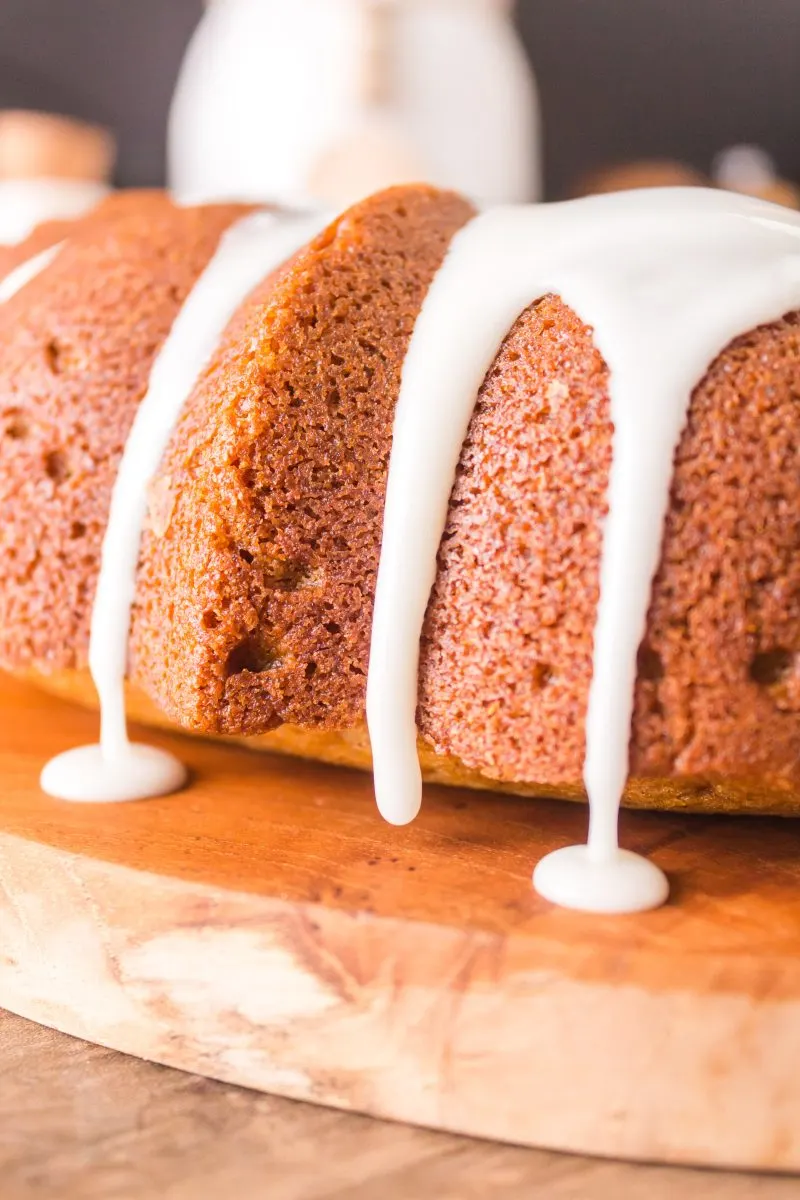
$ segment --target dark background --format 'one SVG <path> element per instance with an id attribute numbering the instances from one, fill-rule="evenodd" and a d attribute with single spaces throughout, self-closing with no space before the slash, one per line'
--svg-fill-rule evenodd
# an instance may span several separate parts
<path id="1" fill-rule="evenodd" d="M 576 177 L 593 166 L 640 157 L 677 156 L 706 169 L 715 151 L 735 141 L 755 141 L 773 153 L 783 174 L 800 181 L 800 0 L 519 0 L 517 17 L 539 81 L 544 121 L 546 178 L 549 195 L 558 197 Z M 183 49 L 202 11 L 202 0 L 0 0 L 0 107 L 30 107 L 69 113 L 110 125 L 120 137 L 119 184 L 157 184 L 163 180 L 166 112 Z"/>

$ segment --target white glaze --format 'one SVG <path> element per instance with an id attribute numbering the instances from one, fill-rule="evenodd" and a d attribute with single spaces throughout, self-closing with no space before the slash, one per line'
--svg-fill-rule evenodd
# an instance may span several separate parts
<path id="1" fill-rule="evenodd" d="M 37 179 L 19 179 L 0 181 L 0 244 L 17 244 L 29 236 L 38 225 L 46 221 L 76 218 L 92 209 L 109 191 L 108 186 L 95 182 L 80 180 L 41 178 Z"/>
<path id="2" fill-rule="evenodd" d="M 44 791 L 67 800 L 129 800 L 164 794 L 181 786 L 187 776 L 183 767 L 171 754 L 128 742 L 124 696 L 129 632 L 141 535 L 147 511 L 147 486 L 158 468 L 181 411 L 235 311 L 258 283 L 311 239 L 325 224 L 319 215 L 285 216 L 262 212 L 243 218 L 225 233 L 212 260 L 194 286 L 152 368 L 147 394 L 140 404 L 123 453 L 111 501 L 92 616 L 89 662 L 101 707 L 101 746 L 81 747 L 58 756 L 45 766 L 41 781 Z"/>
<path id="3" fill-rule="evenodd" d="M 618 848 L 608 855 L 596 856 L 589 845 L 567 846 L 550 853 L 539 862 L 534 873 L 534 886 L 541 896 L 563 907 L 601 914 L 619 914 L 644 911 L 658 907 L 668 899 L 669 885 L 666 876 L 647 859 L 633 852 Z"/>
<path id="4" fill-rule="evenodd" d="M 374 612 L 366 707 L 380 812 L 399 825 L 413 819 L 422 800 L 415 723 L 420 638 L 457 463 L 481 383 L 514 321 L 529 304 L 547 292 L 557 293 L 594 331 L 594 340 L 610 369 L 611 416 L 615 430 L 600 574 L 601 593 L 595 627 L 593 672 L 586 725 L 585 782 L 591 806 L 588 847 L 559 851 L 539 864 L 533 881 L 542 894 L 562 905 L 596 911 L 637 911 L 663 902 L 667 881 L 654 865 L 618 850 L 616 819 L 628 769 L 628 749 L 638 649 L 644 632 L 652 579 L 658 564 L 674 456 L 692 390 L 716 355 L 737 335 L 800 305 L 800 215 L 750 198 L 702 189 L 661 189 L 600 196 L 549 206 L 493 209 L 478 216 L 456 236 L 419 315 L 404 368 L 395 421 Z"/>
<path id="5" fill-rule="evenodd" d="M 187 773 L 182 763 L 174 756 L 153 746 L 128 742 L 123 752 L 114 758 L 108 758 L 99 744 L 89 744 L 69 750 L 51 759 L 42 770 L 40 780 L 42 790 L 57 799 L 88 803 L 127 802 L 174 792 L 186 783 Z"/>
<path id="6" fill-rule="evenodd" d="M 31 258 L 24 261 L 0 279 L 0 304 L 7 302 L 25 286 L 46 269 L 55 259 L 63 243 L 49 247 Z"/>

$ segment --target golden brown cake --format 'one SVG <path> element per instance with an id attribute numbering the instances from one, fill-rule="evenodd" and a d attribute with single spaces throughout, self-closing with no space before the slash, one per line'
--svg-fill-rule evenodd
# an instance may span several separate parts
<path id="1" fill-rule="evenodd" d="M 394 411 L 406 350 L 428 289 L 454 235 L 473 214 L 466 200 L 416 186 L 384 192 L 350 209 L 253 293 L 237 313 L 183 410 L 150 493 L 150 511 L 141 551 L 130 643 L 130 679 L 169 719 L 194 732 L 237 737 L 276 733 L 258 742 L 365 766 L 364 709 L 372 611 Z M 461 456 L 421 645 L 418 726 L 429 747 L 424 760 L 438 779 L 579 797 L 601 543 L 612 448 L 607 368 L 586 325 L 557 297 L 549 294 L 522 312 L 485 379 Z M 631 740 L 630 802 L 661 807 L 781 811 L 800 809 L 800 569 L 796 449 L 799 436 L 800 346 L 797 316 L 791 315 L 733 341 L 696 387 L 678 452 L 662 552 L 641 650 Z M 56 688 L 80 691 L 87 650 L 99 550 L 117 464 L 153 362 L 186 296 L 239 207 L 179 209 L 158 193 L 118 197 L 78 225 L 53 264 L 0 310 L 0 379 L 3 431 L 0 465 L 0 662 L 9 669 L 51 675 Z"/>

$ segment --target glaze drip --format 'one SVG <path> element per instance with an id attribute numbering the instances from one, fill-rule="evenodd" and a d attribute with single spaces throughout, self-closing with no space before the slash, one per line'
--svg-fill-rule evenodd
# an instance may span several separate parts
<path id="1" fill-rule="evenodd" d="M 800 305 L 800 216 L 748 197 L 701 189 L 661 189 L 614 194 L 540 207 L 495 209 L 482 213 L 456 235 L 417 320 L 405 365 L 395 419 L 372 630 L 367 705 L 378 805 L 385 818 L 400 825 L 415 817 L 422 797 L 415 724 L 420 637 L 458 461 L 481 384 L 517 316 L 544 294 L 557 293 L 589 327 L 609 368 L 613 450 L 600 569 L 600 597 L 595 625 L 593 670 L 586 723 L 585 783 L 591 807 L 588 845 L 559 851 L 538 865 L 534 882 L 545 897 L 570 907 L 606 912 L 646 910 L 666 899 L 667 881 L 654 865 L 618 848 L 618 809 L 628 770 L 628 749 L 639 644 L 644 634 L 652 581 L 658 565 L 676 447 L 686 420 L 691 392 L 714 358 L 733 338 Z"/>
<path id="2" fill-rule="evenodd" d="M 101 708 L 100 746 L 79 747 L 55 758 L 44 769 L 41 780 L 43 790 L 61 799 L 90 801 L 131 800 L 172 792 L 186 780 L 185 769 L 173 756 L 155 748 L 130 743 L 127 731 L 124 693 L 130 625 L 141 536 L 147 512 L 147 486 L 157 470 L 182 409 L 199 376 L 211 358 L 231 317 L 255 286 L 318 233 L 324 223 L 318 215 L 279 216 L 269 212 L 258 212 L 240 220 L 225 233 L 215 254 L 190 293 L 153 365 L 147 392 L 138 409 L 126 443 L 112 495 L 92 615 L 89 662 Z"/>

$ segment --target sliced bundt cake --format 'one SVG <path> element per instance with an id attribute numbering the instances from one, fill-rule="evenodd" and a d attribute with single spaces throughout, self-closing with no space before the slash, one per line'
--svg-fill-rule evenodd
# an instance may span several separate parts
<path id="1" fill-rule="evenodd" d="M 394 417 L 407 352 L 423 304 L 451 243 L 474 211 L 460 198 L 420 186 L 381 193 L 346 212 L 245 299 L 187 400 L 149 492 L 150 509 L 142 540 L 130 639 L 130 679 L 178 724 L 203 733 L 265 737 L 262 742 L 364 764 L 364 715 L 373 603 Z M 421 644 L 417 725 L 428 746 L 422 761 L 441 779 L 554 795 L 579 796 L 613 437 L 608 367 L 586 321 L 555 294 L 524 307 L 484 379 L 462 451 Z M 790 315 L 739 337 L 720 353 L 694 391 L 677 455 L 661 558 L 640 651 L 631 739 L 629 802 L 654 806 L 789 811 L 800 807 L 800 694 L 795 683 L 800 631 L 796 462 L 800 352 L 797 318 Z M 85 221 L 51 267 L 0 311 L 0 385 L 6 430 L 1 465 L 0 654 L 6 667 L 52 672 L 85 667 L 100 544 L 117 463 L 152 364 L 188 292 L 238 208 L 177 209 L 161 196 L 119 199 L 113 212 Z"/>

